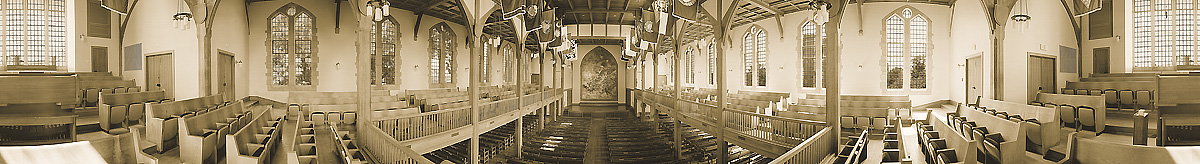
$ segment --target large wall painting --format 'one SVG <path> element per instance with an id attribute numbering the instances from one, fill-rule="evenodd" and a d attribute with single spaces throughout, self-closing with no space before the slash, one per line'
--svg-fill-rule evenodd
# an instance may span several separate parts
<path id="1" fill-rule="evenodd" d="M 593 101 L 615 101 L 618 97 L 617 85 L 618 77 L 618 65 L 616 61 L 612 56 L 609 51 L 601 47 L 597 47 L 586 54 L 582 61 L 581 69 L 582 87 L 582 99 Z"/>

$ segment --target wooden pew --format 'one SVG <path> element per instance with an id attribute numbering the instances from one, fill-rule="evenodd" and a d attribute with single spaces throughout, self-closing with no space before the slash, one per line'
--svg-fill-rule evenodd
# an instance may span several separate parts
<path id="1" fill-rule="evenodd" d="M 265 110 L 261 112 L 257 111 L 248 111 L 242 107 L 240 100 L 232 105 L 228 105 L 200 114 L 190 117 L 184 117 L 179 120 L 179 143 L 181 160 L 187 163 L 203 163 L 215 158 L 214 155 L 218 153 L 218 150 L 223 150 L 225 134 L 230 134 L 246 126 L 251 120 L 253 115 L 260 113 L 270 113 Z"/>
<path id="2" fill-rule="evenodd" d="M 27 116 L 5 115 L 0 117 L 0 147 L 7 146 L 38 145 L 66 143 L 76 141 L 76 115 L 56 116 Z"/>
<path id="3" fill-rule="evenodd" d="M 969 121 L 974 122 L 977 127 L 983 127 L 987 129 L 988 134 L 981 134 L 973 131 L 969 133 L 972 137 L 978 141 L 980 150 L 986 154 L 992 154 L 998 157 L 1001 163 L 1007 164 L 1014 163 L 1023 163 L 1026 158 L 1025 154 L 1026 138 L 1026 132 L 1021 129 L 1026 129 L 1030 127 L 1021 127 L 1029 125 L 1011 121 L 1005 118 L 1001 118 L 977 109 L 964 109 L 958 111 L 957 115 L 964 117 Z M 988 139 L 1003 140 L 996 143 L 987 141 Z M 997 133 L 1001 137 L 994 137 Z"/>
<path id="4" fill-rule="evenodd" d="M 874 129 L 883 129 L 886 125 L 887 119 L 898 116 L 892 111 L 897 111 L 910 108 L 912 105 L 907 95 L 844 95 L 840 96 L 841 102 L 841 116 L 843 128 L 856 128 L 865 126 Z M 801 111 L 819 114 L 824 114 L 825 96 L 820 94 L 806 94 L 806 98 L 797 100 L 798 106 L 789 106 L 789 110 L 796 108 Z"/>
<path id="5" fill-rule="evenodd" d="M 318 156 L 317 145 L 317 139 L 315 133 L 316 128 L 312 121 L 304 119 L 297 119 L 297 125 L 294 130 L 296 135 L 293 145 L 293 150 L 288 152 L 287 159 L 289 164 L 315 164 Z"/>
<path id="6" fill-rule="evenodd" d="M 1074 119 L 1077 124 L 1089 124 L 1084 121 L 1090 121 L 1096 134 L 1097 135 L 1103 132 L 1106 126 L 1106 116 L 1107 110 L 1103 108 L 1106 105 L 1104 95 L 1099 96 L 1083 95 L 1070 95 L 1060 94 L 1038 93 L 1038 101 L 1055 106 L 1057 113 L 1059 119 L 1064 124 L 1072 120 L 1064 120 L 1067 119 Z M 1079 109 L 1091 108 L 1091 115 L 1088 115 L 1081 111 L 1088 111 Z M 1073 110 L 1066 110 L 1068 109 L 1075 109 Z"/>
<path id="7" fill-rule="evenodd" d="M 98 106 L 99 102 L 100 94 L 106 93 L 110 94 L 117 93 L 127 93 L 132 88 L 136 88 L 133 90 L 140 90 L 133 80 L 116 80 L 114 81 L 78 81 L 79 89 L 78 95 L 82 98 L 82 107 L 93 107 Z"/>
<path id="8" fill-rule="evenodd" d="M 998 111 L 1005 112 L 1009 115 L 1019 115 L 1023 120 L 1017 123 L 1021 124 L 1022 130 L 1020 131 L 1026 132 L 1028 139 L 1040 145 L 1035 152 L 1042 153 L 1046 152 L 1049 148 L 1060 144 L 1061 132 L 1061 125 L 1059 113 L 1056 108 L 1029 105 L 1011 102 L 1002 101 L 991 99 L 981 99 L 979 105 L 990 109 L 994 109 Z M 1038 124 L 1034 124 L 1027 122 L 1032 119 L 1036 120 Z M 960 109 L 968 109 L 969 107 L 960 105 Z"/>
<path id="9" fill-rule="evenodd" d="M 295 112 L 313 117 L 321 117 L 320 120 L 328 120 L 347 123 L 353 123 L 357 118 L 356 110 L 357 108 L 357 93 L 351 92 L 290 92 L 288 102 L 299 106 L 302 111 L 288 111 Z M 396 108 L 404 108 L 409 106 L 407 102 L 402 101 L 403 97 L 390 95 L 387 91 L 373 91 L 371 98 L 371 102 L 372 109 L 379 110 L 384 110 Z"/>
<path id="10" fill-rule="evenodd" d="M 167 148 L 177 146 L 177 142 L 179 134 L 179 118 L 190 117 L 198 113 L 203 113 L 208 109 L 216 106 L 214 102 L 220 102 L 222 95 L 215 95 L 195 98 L 191 99 L 147 105 L 146 110 L 146 117 L 147 139 L 157 147 L 159 152 L 167 150 Z"/>
<path id="11" fill-rule="evenodd" d="M 224 148 L 226 155 L 226 162 L 230 164 L 248 164 L 252 163 L 261 164 L 270 163 L 277 159 L 273 159 L 273 154 L 278 148 L 280 143 L 283 142 L 281 137 L 282 132 L 278 131 L 282 126 L 282 118 L 277 118 L 272 116 L 271 112 L 263 112 L 254 116 L 247 116 L 252 118 L 245 118 L 248 120 L 246 125 L 222 138 Z"/>
<path id="12" fill-rule="evenodd" d="M 78 85 L 76 82 L 76 77 L 68 76 L 0 76 L 0 93 L 0 104 L 17 104 L 40 103 L 55 103 L 66 109 L 70 109 L 77 105 L 80 101 L 76 96 Z"/>
<path id="13" fill-rule="evenodd" d="M 1084 135 L 1075 137 L 1076 143 L 1072 153 L 1068 153 L 1069 159 L 1075 163 L 1127 163 L 1131 164 L 1135 163 L 1158 164 L 1193 163 L 1200 160 L 1200 156 L 1196 156 L 1196 152 L 1200 152 L 1200 147 L 1194 146 L 1180 146 L 1164 147 L 1133 145 L 1125 143 L 1116 143 L 1109 141 L 1102 141 L 1089 136 Z"/>
<path id="14" fill-rule="evenodd" d="M 160 103 L 166 100 L 164 96 L 164 91 L 151 91 L 147 92 L 120 93 L 114 94 L 101 94 L 99 109 L 99 116 L 101 129 L 112 134 L 114 129 L 126 127 L 132 125 L 139 124 L 144 121 L 146 108 L 146 104 L 155 104 Z"/>
<path id="15" fill-rule="evenodd" d="M 918 135 L 921 135 L 920 138 L 925 139 L 925 134 L 921 134 L 927 131 L 934 131 L 941 140 L 932 142 L 934 144 L 945 144 L 946 148 L 954 150 L 954 152 L 958 159 L 959 163 L 972 164 L 977 163 L 977 157 L 978 146 L 981 142 L 966 137 L 968 133 L 963 133 L 959 131 L 951 125 L 953 122 L 945 119 L 944 115 L 935 114 L 932 110 L 927 113 L 929 127 L 918 127 Z M 927 157 L 932 159 L 936 157 L 934 153 L 936 150 L 923 149 Z M 921 143 L 923 145 L 930 144 L 932 143 Z"/>

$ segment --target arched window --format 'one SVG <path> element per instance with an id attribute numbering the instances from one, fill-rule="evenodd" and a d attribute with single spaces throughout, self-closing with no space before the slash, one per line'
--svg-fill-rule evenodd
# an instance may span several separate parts
<path id="1" fill-rule="evenodd" d="M 514 77 L 515 77 L 516 69 L 515 65 L 516 65 L 514 49 L 510 45 L 506 45 L 508 46 L 503 46 L 504 50 L 503 50 L 505 74 L 504 75 L 505 84 L 509 84 L 510 85 L 515 84 Z"/>
<path id="2" fill-rule="evenodd" d="M 694 85 L 695 83 L 695 55 L 696 55 L 694 47 L 688 47 L 687 52 L 686 50 L 685 56 L 686 62 L 684 66 L 685 66 L 687 73 L 686 84 L 689 84 Z"/>
<path id="3" fill-rule="evenodd" d="M 744 60 L 743 64 L 745 69 L 745 86 L 766 86 L 767 54 L 767 49 L 766 45 L 767 39 L 766 33 L 760 26 L 753 26 L 748 30 L 744 36 L 743 44 Z"/>
<path id="4" fill-rule="evenodd" d="M 67 66 L 66 49 L 67 42 L 66 25 L 66 0 L 30 0 L 26 1 L 8 0 L 3 3 L 0 12 L 4 20 L 3 29 L 0 33 L 0 37 L 4 41 L 0 55 L 8 69 L 12 69 L 16 66 L 46 66 L 46 69 L 56 69 Z"/>
<path id="5" fill-rule="evenodd" d="M 493 45 L 492 43 L 484 41 L 482 51 L 482 60 L 479 62 L 482 62 L 482 68 L 480 76 L 481 76 L 480 82 L 487 86 L 487 82 L 490 81 L 490 75 L 489 71 L 491 70 L 490 67 L 491 66 L 490 61 L 489 54 L 494 52 L 490 52 L 494 50 L 496 45 Z M 486 35 L 479 37 L 482 38 L 491 38 L 485 34 Z"/>
<path id="6" fill-rule="evenodd" d="M 928 61 L 929 33 L 929 20 L 921 13 L 910 7 L 903 7 L 891 13 L 884 21 L 885 29 L 885 55 L 886 89 L 926 89 L 927 76 L 926 62 Z"/>
<path id="7" fill-rule="evenodd" d="M 371 38 L 371 80 L 371 84 L 376 85 L 398 85 L 396 78 L 399 73 L 396 68 L 398 61 L 396 53 L 397 47 L 397 39 L 399 34 L 396 21 L 393 18 L 389 17 L 383 21 L 372 25 Z M 381 48 L 382 54 L 376 54 L 376 48 Z M 377 32 L 382 30 L 382 33 Z M 376 71 L 378 69 L 383 71 Z"/>
<path id="8" fill-rule="evenodd" d="M 802 69 L 801 74 L 802 72 L 802 87 L 811 88 L 816 86 L 818 82 L 816 79 L 818 69 L 820 69 L 817 63 L 819 59 L 817 58 L 818 54 L 816 47 L 817 42 L 818 26 L 814 22 L 810 21 L 801 26 L 802 46 L 802 63 L 801 65 Z"/>
<path id="9" fill-rule="evenodd" d="M 441 88 L 454 87 L 453 82 L 454 61 L 455 35 L 452 30 L 444 22 L 432 26 L 430 30 L 430 49 L 431 53 L 430 64 L 430 73 L 431 87 Z"/>
<path id="10" fill-rule="evenodd" d="M 708 49 L 708 62 L 709 84 L 711 85 L 715 85 L 716 81 L 716 67 L 717 57 L 715 54 L 715 48 L 713 44 L 709 42 Z"/>
<path id="11" fill-rule="evenodd" d="M 269 18 L 270 35 L 268 35 L 270 42 L 270 59 L 267 64 L 271 72 L 271 89 L 291 89 L 306 88 L 311 89 L 317 72 L 313 68 L 317 58 L 313 55 L 316 51 L 315 20 L 311 12 L 296 4 L 290 3 L 275 11 Z"/>

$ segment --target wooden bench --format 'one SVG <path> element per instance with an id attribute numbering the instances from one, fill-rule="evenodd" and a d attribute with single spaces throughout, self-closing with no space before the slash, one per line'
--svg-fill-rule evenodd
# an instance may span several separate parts
<path id="1" fill-rule="evenodd" d="M 239 100 L 231 105 L 227 105 L 190 117 L 181 118 L 179 122 L 179 138 L 180 156 L 181 160 L 187 163 L 196 163 L 215 162 L 215 154 L 225 146 L 225 135 L 230 134 L 246 126 L 251 120 L 253 116 L 262 113 L 271 113 L 266 110 L 258 111 L 247 111 Z"/>
<path id="2" fill-rule="evenodd" d="M 968 107 L 968 109 L 962 109 L 952 115 L 947 113 L 947 117 L 956 118 L 953 122 L 950 122 L 951 126 L 956 126 L 959 132 L 966 134 L 973 140 L 979 141 L 978 149 L 980 153 L 984 155 L 982 160 L 988 163 L 996 162 L 1003 163 L 1021 163 L 1026 159 L 1025 152 L 1027 130 L 1026 132 L 1021 129 L 1028 129 L 1027 124 L 1011 121 L 1007 118 L 1002 118 L 989 112 L 982 108 Z"/>
<path id="3" fill-rule="evenodd" d="M 262 164 L 271 163 L 276 160 L 284 160 L 282 159 L 272 159 L 274 153 L 282 142 L 282 132 L 278 130 L 282 129 L 282 118 L 277 118 L 272 116 L 271 112 L 262 112 L 261 114 L 246 117 L 246 125 L 225 136 L 221 139 L 225 142 L 221 143 L 224 146 L 226 162 L 230 164 Z"/>
<path id="4" fill-rule="evenodd" d="M 76 82 L 76 77 L 70 76 L 0 76 L 0 104 L 18 104 L 41 103 L 54 103 L 60 106 L 64 109 L 69 109 L 74 107 L 80 103 L 80 99 L 74 94 L 77 92 L 78 85 Z"/>
<path id="5" fill-rule="evenodd" d="M 126 93 L 131 91 L 136 92 L 140 91 L 139 87 L 135 84 L 134 80 L 109 80 L 107 81 L 78 81 L 79 89 L 78 94 L 82 99 L 82 107 L 96 107 L 99 103 L 100 94 Z"/>
<path id="6" fill-rule="evenodd" d="M 886 127 L 888 118 L 893 118 L 898 116 L 898 111 L 907 109 L 912 107 L 911 101 L 907 95 L 840 95 L 841 102 L 840 111 L 841 116 L 842 128 L 852 128 L 867 127 L 871 129 L 882 129 Z M 799 99 L 796 105 L 789 106 L 789 111 L 792 108 L 798 108 L 793 111 L 824 115 L 826 103 L 825 95 L 819 94 L 806 94 L 805 99 Z M 815 117 L 811 115 L 793 115 L 803 117 Z"/>
<path id="7" fill-rule="evenodd" d="M 1027 144 L 1027 150 L 1040 154 L 1046 152 L 1049 148 L 1060 144 L 1061 132 L 1061 123 L 1058 108 L 1052 107 L 1029 105 L 1019 103 L 1002 101 L 991 99 L 982 99 L 979 106 L 994 110 L 998 113 L 1002 113 L 1009 116 L 1009 120 L 1021 124 L 1021 131 L 1026 132 L 1026 140 L 1032 142 Z M 972 107 L 959 104 L 958 112 L 962 112 L 961 109 L 967 109 Z"/>
<path id="8" fill-rule="evenodd" d="M 112 134 L 114 130 L 132 125 L 141 124 L 145 119 L 146 104 L 156 104 L 167 101 L 165 98 L 164 91 L 150 91 L 148 92 L 137 92 L 109 94 L 101 94 L 99 109 L 99 116 L 101 129 Z"/>
<path id="9" fill-rule="evenodd" d="M 1103 132 L 1106 126 L 1107 110 L 1102 109 L 1106 103 L 1104 94 L 1100 96 L 1084 95 L 1071 95 L 1059 94 L 1039 93 L 1037 99 L 1044 106 L 1056 109 L 1058 121 L 1063 125 L 1073 125 L 1078 129 L 1086 129 L 1093 130 L 1097 135 Z"/>
<path id="10" fill-rule="evenodd" d="M 932 110 L 927 113 L 928 123 L 919 124 L 917 129 L 918 143 L 925 157 L 926 163 L 977 163 L 977 154 L 979 141 L 966 137 L 968 134 L 959 132 L 955 127 L 951 126 L 952 122 L 936 115 Z"/>
<path id="11" fill-rule="evenodd" d="M 146 105 L 146 117 L 147 139 L 157 147 L 159 152 L 178 145 L 177 144 L 179 133 L 179 118 L 190 117 L 196 114 L 202 113 L 223 103 L 222 95 L 215 95 L 176 101 L 153 104 Z"/>
<path id="12" fill-rule="evenodd" d="M 296 134 L 293 145 L 293 150 L 287 153 L 288 163 L 293 164 L 315 164 L 318 156 L 317 145 L 317 140 L 315 130 L 314 122 L 303 119 L 297 119 L 297 125 L 294 130 Z"/>
<path id="13" fill-rule="evenodd" d="M 351 124 L 355 122 L 357 118 L 357 93 L 353 92 L 291 92 L 289 95 L 289 108 L 292 106 L 299 106 L 295 109 L 287 109 L 289 114 L 284 117 L 296 117 L 293 113 L 304 115 L 311 117 L 321 117 L 311 119 L 329 120 L 347 124 Z M 409 106 L 407 102 L 403 101 L 403 97 L 390 95 L 387 91 L 373 91 L 371 98 L 371 108 L 375 110 L 383 110 L 405 108 Z"/>

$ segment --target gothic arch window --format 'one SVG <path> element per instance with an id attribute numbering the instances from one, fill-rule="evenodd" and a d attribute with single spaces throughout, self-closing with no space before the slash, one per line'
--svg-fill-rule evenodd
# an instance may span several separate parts
<path id="1" fill-rule="evenodd" d="M 430 72 L 431 88 L 443 88 L 454 87 L 453 83 L 454 69 L 455 42 L 455 35 L 453 31 L 449 26 L 442 22 L 431 27 L 429 31 L 430 35 Z"/>
<path id="2" fill-rule="evenodd" d="M 371 76 L 371 84 L 375 85 L 390 86 L 398 85 L 399 83 L 396 79 L 399 74 L 397 67 L 399 60 L 397 53 L 398 46 L 397 41 L 399 36 L 398 23 L 392 17 L 388 17 L 383 21 L 372 24 L 371 38 Z M 382 54 L 376 54 L 376 48 L 381 48 Z"/>
<path id="3" fill-rule="evenodd" d="M 928 81 L 927 73 L 928 49 L 931 47 L 929 39 L 929 29 L 930 22 L 924 14 L 917 10 L 911 7 L 906 6 L 898 9 L 887 16 L 883 21 L 885 29 L 884 48 L 885 46 L 884 60 L 886 84 L 885 85 L 887 90 L 897 90 L 914 89 L 921 90 L 927 88 L 926 82 Z"/>
<path id="4" fill-rule="evenodd" d="M 696 55 L 694 47 L 688 47 L 687 51 L 685 51 L 685 56 L 686 62 L 684 66 L 686 68 L 685 71 L 687 71 L 686 76 L 686 84 L 693 85 L 695 84 L 695 55 Z"/>
<path id="5" fill-rule="evenodd" d="M 709 84 L 711 85 L 715 85 L 716 81 L 716 66 L 717 58 L 715 54 L 715 48 L 713 44 L 709 43 L 707 47 L 708 53 L 708 62 Z"/>
<path id="6" fill-rule="evenodd" d="M 802 61 L 800 65 L 801 69 L 801 86 L 805 88 L 824 88 L 825 70 L 825 62 L 826 56 L 824 51 L 828 49 L 827 42 L 827 38 L 825 34 L 823 25 L 818 25 L 812 20 L 806 22 L 800 27 L 801 33 L 801 57 Z M 820 39 L 820 42 L 818 46 L 818 39 Z"/>
<path id="7" fill-rule="evenodd" d="M 490 56 L 495 50 L 496 45 L 492 44 L 491 42 L 483 41 L 482 56 L 481 55 L 482 60 L 481 61 L 482 67 L 480 76 L 481 76 L 480 82 L 484 84 L 484 85 L 488 85 L 488 81 L 491 81 L 490 78 L 491 63 Z M 491 38 L 485 34 L 479 38 Z"/>
<path id="8" fill-rule="evenodd" d="M 504 64 L 505 72 L 504 77 L 505 83 L 510 85 L 515 84 L 514 78 L 516 73 L 516 69 L 515 65 L 516 65 L 514 48 L 510 45 L 506 45 L 501 47 L 503 47 Z"/>
<path id="9" fill-rule="evenodd" d="M 767 71 L 767 35 L 761 26 L 751 26 L 744 36 L 743 47 L 744 62 L 743 62 L 745 79 L 744 86 L 752 86 L 765 87 L 767 82 L 766 77 Z"/>
<path id="10" fill-rule="evenodd" d="M 269 28 L 268 42 L 270 55 L 266 65 L 270 71 L 270 89 L 283 90 L 295 89 L 300 90 L 312 90 L 318 72 L 314 68 L 317 62 L 316 51 L 317 47 L 315 19 L 314 15 L 303 7 L 293 3 L 290 3 L 281 7 L 270 15 L 268 24 Z"/>
<path id="11" fill-rule="evenodd" d="M 66 0 L 33 0 L 27 1 L 7 0 L 0 4 L 0 14 L 5 23 L 1 25 L 4 30 L 0 31 L 0 37 L 4 41 L 0 47 L 0 57 L 7 69 L 32 66 L 52 70 L 59 70 L 67 65 L 66 48 L 67 42 L 66 25 Z"/>

